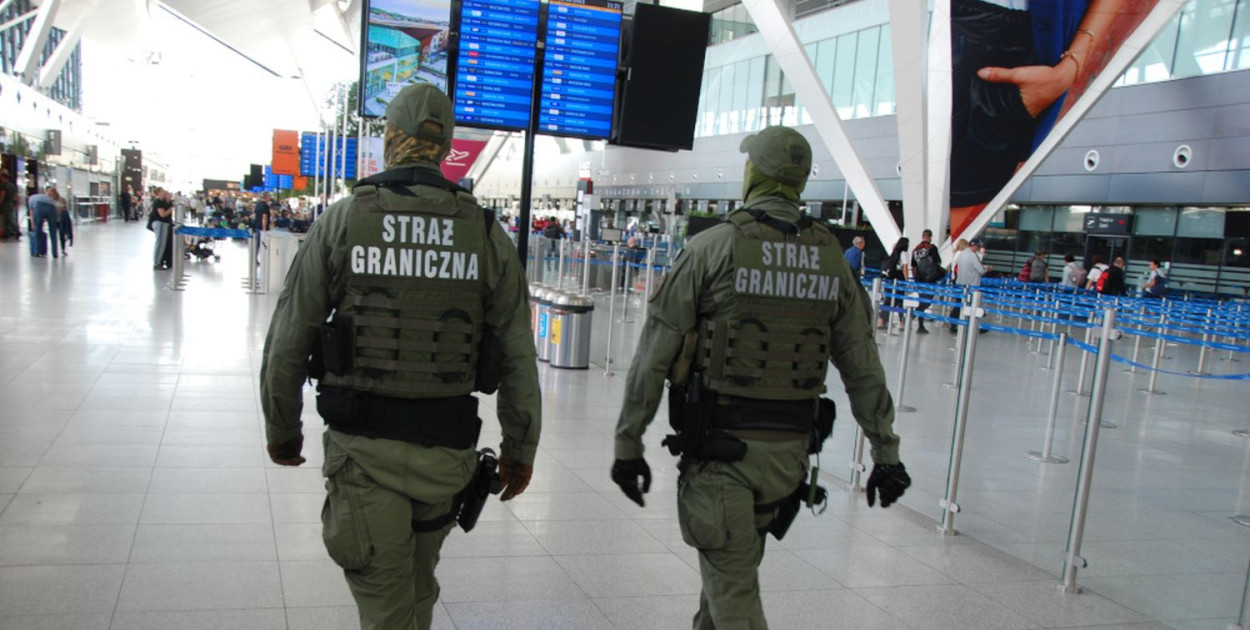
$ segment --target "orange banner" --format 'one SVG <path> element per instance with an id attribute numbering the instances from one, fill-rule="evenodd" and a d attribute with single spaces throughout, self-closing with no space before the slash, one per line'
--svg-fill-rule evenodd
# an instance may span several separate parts
<path id="1" fill-rule="evenodd" d="M 291 175 L 300 175 L 299 139 L 298 132 L 286 130 L 273 130 L 273 141 L 272 170 L 273 174 Z"/>

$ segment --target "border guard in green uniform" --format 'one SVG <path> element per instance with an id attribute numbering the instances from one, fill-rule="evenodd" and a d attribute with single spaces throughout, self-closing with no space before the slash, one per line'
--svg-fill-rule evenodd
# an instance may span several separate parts
<path id="1" fill-rule="evenodd" d="M 273 317 L 265 346 L 260 385 L 270 458 L 279 465 L 298 466 L 302 458 L 302 385 L 310 375 L 318 379 L 317 410 L 329 427 L 323 434 L 327 496 L 322 512 L 324 545 L 332 559 L 344 570 L 365 630 L 428 629 L 440 590 L 434 573 L 442 543 L 457 519 L 467 531 L 477 516 L 469 512 L 476 496 L 478 514 L 490 488 L 493 466 L 499 467 L 494 487 L 508 501 L 528 486 L 540 433 L 540 397 L 524 275 L 511 240 L 469 193 L 442 178 L 438 165 L 450 150 L 454 124 L 452 104 L 444 93 L 427 84 L 405 87 L 386 108 L 385 172 L 357 184 L 351 196 L 333 204 L 314 225 L 293 263 Z M 494 392 L 504 439 L 498 461 L 490 450 L 475 450 L 481 426 L 473 391 Z"/>
<path id="2" fill-rule="evenodd" d="M 726 221 L 690 239 L 655 293 L 627 382 L 624 403 L 617 427 L 612 478 L 629 498 L 642 505 L 652 477 L 644 457 L 642 438 L 669 380 L 669 419 L 676 433 L 663 441 L 672 453 L 681 455 L 677 502 L 683 540 L 698 550 L 703 584 L 694 630 L 766 630 L 757 575 L 768 533 L 781 538 L 803 502 L 818 503 L 824 489 L 806 483 L 809 457 L 832 432 L 833 402 L 822 398 L 828 361 L 837 366 L 851 402 L 853 415 L 870 440 L 875 466 L 867 485 L 869 506 L 880 496 L 883 508 L 897 500 L 911 483 L 899 458 L 899 440 L 892 430 L 894 410 L 874 341 L 869 301 L 831 233 L 802 214 L 798 202 L 811 170 L 811 146 L 801 134 L 786 127 L 772 127 L 745 139 L 745 205 L 728 216 Z"/>

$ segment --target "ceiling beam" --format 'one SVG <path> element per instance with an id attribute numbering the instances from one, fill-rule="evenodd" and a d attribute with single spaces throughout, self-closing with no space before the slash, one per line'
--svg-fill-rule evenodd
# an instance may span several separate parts
<path id="1" fill-rule="evenodd" d="M 99 0 L 89 0 L 77 13 L 73 22 L 66 31 L 65 35 L 51 55 L 40 70 L 38 80 L 38 86 L 41 91 L 47 91 L 55 82 L 64 65 L 72 54 L 81 38 L 89 17 L 94 11 Z"/>
<path id="2" fill-rule="evenodd" d="M 61 0 L 44 0 L 37 10 L 37 14 L 14 65 L 22 81 L 28 85 L 33 85 L 37 76 L 36 72 L 38 68 L 42 51 L 45 46 L 53 25 L 53 20 L 60 5 Z"/>

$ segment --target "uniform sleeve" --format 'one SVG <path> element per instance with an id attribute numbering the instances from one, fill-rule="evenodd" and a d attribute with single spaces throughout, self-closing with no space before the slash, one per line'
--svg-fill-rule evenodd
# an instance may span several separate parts
<path id="1" fill-rule="evenodd" d="M 831 359 L 838 371 L 851 404 L 851 413 L 872 445 L 871 455 L 874 461 L 883 464 L 896 464 L 899 460 L 899 439 L 892 429 L 895 414 L 891 396 L 887 388 L 885 375 L 875 342 L 870 301 L 864 289 L 848 269 L 842 268 L 840 296 L 842 307 L 832 327 Z"/>
<path id="2" fill-rule="evenodd" d="M 644 453 L 642 437 L 655 415 L 662 397 L 669 368 L 681 350 L 685 334 L 696 326 L 699 300 L 703 292 L 707 256 L 693 240 L 678 257 L 654 294 L 648 308 L 648 318 L 643 328 L 627 378 L 623 406 L 618 421 L 615 442 L 615 458 L 626 460 L 642 457 Z"/>
<path id="3" fill-rule="evenodd" d="M 272 317 L 264 348 L 260 377 L 261 404 L 265 419 L 267 440 L 271 444 L 280 444 L 291 441 L 302 434 L 303 385 L 308 377 L 308 361 L 317 340 L 317 328 L 328 319 L 333 307 L 330 292 L 329 260 L 332 244 L 328 240 L 334 231 L 328 213 L 310 229 L 304 244 L 299 250 L 288 273 L 285 286 Z"/>
<path id="4" fill-rule="evenodd" d="M 491 252 L 497 280 L 491 303 L 486 314 L 487 323 L 493 327 L 502 347 L 501 381 L 497 397 L 497 411 L 503 435 L 500 455 L 527 465 L 532 465 L 537 451 L 541 429 L 541 397 L 537 374 L 536 355 L 530 319 L 528 287 L 515 248 L 499 226 L 489 226 Z"/>

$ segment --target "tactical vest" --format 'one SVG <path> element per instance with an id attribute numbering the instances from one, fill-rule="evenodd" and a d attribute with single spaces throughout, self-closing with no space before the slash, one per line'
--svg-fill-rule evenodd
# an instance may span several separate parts
<path id="1" fill-rule="evenodd" d="M 840 281 L 835 262 L 842 255 L 836 239 L 824 228 L 806 221 L 799 227 L 767 217 L 751 203 L 727 218 L 736 228 L 733 249 L 733 286 L 725 301 L 718 302 L 715 316 L 699 322 L 699 362 L 705 386 L 718 394 L 769 400 L 792 400 L 815 399 L 823 393 L 831 345 L 831 323 L 838 310 Z"/>
<path id="2" fill-rule="evenodd" d="M 486 225 L 479 207 L 470 194 L 405 196 L 382 207 L 379 188 L 364 184 L 353 191 L 355 203 L 348 224 L 348 263 L 343 298 L 337 306 L 336 317 L 344 319 L 350 328 L 351 366 L 344 374 L 326 373 L 323 384 L 400 398 L 434 398 L 464 396 L 474 391 L 476 363 L 484 327 Z"/>

